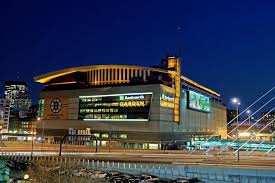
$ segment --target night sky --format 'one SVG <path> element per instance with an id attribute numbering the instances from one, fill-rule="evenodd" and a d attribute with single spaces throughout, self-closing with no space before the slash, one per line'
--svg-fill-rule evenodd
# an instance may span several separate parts
<path id="1" fill-rule="evenodd" d="M 4 80 L 13 80 L 18 78 L 27 81 L 33 98 L 37 98 L 42 86 L 33 81 L 34 76 L 56 70 L 70 67 L 97 64 L 117 64 L 158 65 L 160 60 L 168 54 L 176 54 L 181 47 L 182 51 L 182 74 L 222 94 L 223 101 L 228 104 L 231 96 L 239 96 L 244 106 L 252 102 L 260 94 L 274 86 L 275 50 L 275 2 L 269 1 L 210 1 L 200 0 L 188 1 L 180 0 L 176 1 L 168 0 L 164 1 L 150 0 L 124 1 L 120 0 L 58 1 L 25 1 L 21 0 L 15 1 L 9 0 L 0 2 L 0 59 L 1 63 L 0 82 L 4 84 Z"/>

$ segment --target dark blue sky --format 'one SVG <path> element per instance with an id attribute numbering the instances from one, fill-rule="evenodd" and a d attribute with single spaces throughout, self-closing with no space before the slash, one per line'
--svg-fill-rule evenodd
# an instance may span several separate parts
<path id="1" fill-rule="evenodd" d="M 1 1 L 0 6 L 0 59 L 1 63 L 0 82 L 10 79 L 16 79 L 19 71 L 20 79 L 28 81 L 32 96 L 36 98 L 42 86 L 33 82 L 33 76 L 56 70 L 75 66 L 99 64 L 121 64 L 154 65 L 158 64 L 160 59 L 167 54 L 176 53 L 179 47 L 183 48 L 182 74 L 222 94 L 223 101 L 227 104 L 231 96 L 239 96 L 245 105 L 250 103 L 261 93 L 271 88 L 274 84 L 275 52 L 275 3 L 271 1 L 210 1 L 200 0 L 188 1 L 180 0 L 176 1 L 138 0 L 134 1 L 128 0 L 107 1 L 103 0 L 77 1 L 29 1 L 15 0 L 13 1 Z M 184 27 L 184 30 L 178 31 L 178 27 Z"/>

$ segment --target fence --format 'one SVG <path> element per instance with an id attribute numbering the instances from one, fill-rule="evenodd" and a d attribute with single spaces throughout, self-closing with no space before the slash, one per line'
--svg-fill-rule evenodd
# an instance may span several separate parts
<path id="1" fill-rule="evenodd" d="M 273 183 L 275 182 L 275 170 L 256 169 L 234 168 L 224 168 L 201 166 L 185 166 L 167 165 L 149 164 L 121 162 L 106 161 L 102 161 L 84 158 L 69 157 L 47 156 L 30 156 L 30 154 L 24 153 L 18 153 L 2 152 L 0 155 L 1 156 L 7 159 L 12 159 L 20 161 L 39 161 L 43 162 L 48 165 L 55 165 L 78 166 L 101 170 L 106 171 L 119 171 L 127 173 L 136 174 L 152 174 L 164 178 L 176 179 L 177 178 L 198 178 L 207 182 L 216 183 L 236 182 L 237 183 L 252 183 L 256 182 Z"/>

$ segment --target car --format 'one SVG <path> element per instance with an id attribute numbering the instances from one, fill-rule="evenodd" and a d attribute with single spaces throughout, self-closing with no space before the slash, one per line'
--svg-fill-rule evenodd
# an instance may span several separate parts
<path id="1" fill-rule="evenodd" d="M 171 179 L 165 178 L 161 179 L 160 180 L 159 178 L 158 183 L 173 183 L 175 182 Z"/>
<path id="2" fill-rule="evenodd" d="M 176 183 L 191 183 L 186 179 L 182 179 L 180 178 L 174 181 Z"/>
<path id="3" fill-rule="evenodd" d="M 114 177 L 123 175 L 121 174 L 123 173 L 116 171 L 111 171 L 110 173 L 109 171 L 106 177 L 108 179 L 112 179 Z"/>
<path id="4" fill-rule="evenodd" d="M 110 178 L 111 182 L 123 182 L 125 178 L 129 178 L 129 176 L 125 174 L 121 174 L 113 176 Z"/>
<path id="5" fill-rule="evenodd" d="M 200 180 L 197 178 L 191 178 L 193 179 L 188 179 L 189 183 L 205 183 L 205 182 Z"/>
<path id="6" fill-rule="evenodd" d="M 142 181 L 141 179 L 137 178 L 130 178 L 129 180 L 128 178 L 128 183 L 138 183 Z"/>
<path id="7" fill-rule="evenodd" d="M 114 183 L 123 183 L 123 178 L 119 177 L 118 177 L 113 180 L 111 181 Z"/>
<path id="8" fill-rule="evenodd" d="M 140 180 L 141 178 L 141 183 L 148 182 L 154 182 L 159 181 L 159 177 L 152 175 L 141 175 Z"/>

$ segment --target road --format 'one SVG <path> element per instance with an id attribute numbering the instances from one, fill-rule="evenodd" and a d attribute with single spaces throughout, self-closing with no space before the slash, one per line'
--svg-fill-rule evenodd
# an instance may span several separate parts
<path id="1" fill-rule="evenodd" d="M 127 162 L 163 164 L 171 164 L 180 166 L 184 165 L 201 166 L 214 166 L 240 168 L 270 169 L 275 169 L 275 154 L 271 153 L 270 156 L 264 156 L 262 152 L 254 152 L 252 156 L 248 156 L 248 152 L 244 151 L 240 151 L 241 157 L 240 162 L 237 162 L 237 157 L 231 152 L 225 152 L 217 157 L 216 153 L 219 151 L 212 151 L 207 155 L 203 155 L 203 151 L 197 151 L 190 155 L 190 151 L 186 151 L 180 150 L 176 151 L 171 150 L 167 151 L 159 150 L 143 150 L 111 149 L 111 152 L 107 152 L 110 150 L 107 148 L 103 149 L 99 148 L 97 153 L 95 153 L 95 148 L 91 148 L 86 146 L 64 145 L 63 147 L 62 156 L 71 157 L 78 157 L 92 160 L 116 161 L 123 162 Z M 33 149 L 30 144 L 23 143 L 19 144 L 15 144 L 11 145 L 2 145 L 0 152 L 10 152 L 16 154 L 26 154 L 30 155 L 32 151 L 34 156 L 58 156 L 59 150 L 59 144 L 34 144 Z"/>
<path id="2" fill-rule="evenodd" d="M 85 146 L 71 145 L 63 145 L 62 152 L 62 156 L 71 157 L 79 157 L 89 159 L 109 161 L 113 161 L 128 162 L 163 164 L 185 165 L 200 166 L 226 166 L 242 168 L 243 167 L 248 167 L 274 169 L 275 165 L 275 154 L 270 152 L 270 156 L 264 156 L 264 152 L 257 152 L 255 151 L 252 155 L 248 155 L 249 152 L 243 151 L 240 152 L 241 157 L 240 162 L 237 162 L 237 157 L 231 152 L 225 152 L 217 157 L 216 153 L 219 151 L 210 151 L 207 155 L 203 155 L 204 151 L 196 151 L 190 155 L 190 151 L 176 150 L 146 150 L 112 149 L 110 153 L 108 148 L 99 148 L 97 153 L 95 153 L 95 148 Z M 14 154 L 26 154 L 30 155 L 32 151 L 34 156 L 58 156 L 59 152 L 59 144 L 48 144 L 34 143 L 33 146 L 27 142 L 15 143 L 17 142 L 11 143 L 7 143 L 1 144 L 0 148 L 0 152 L 10 152 Z"/>

